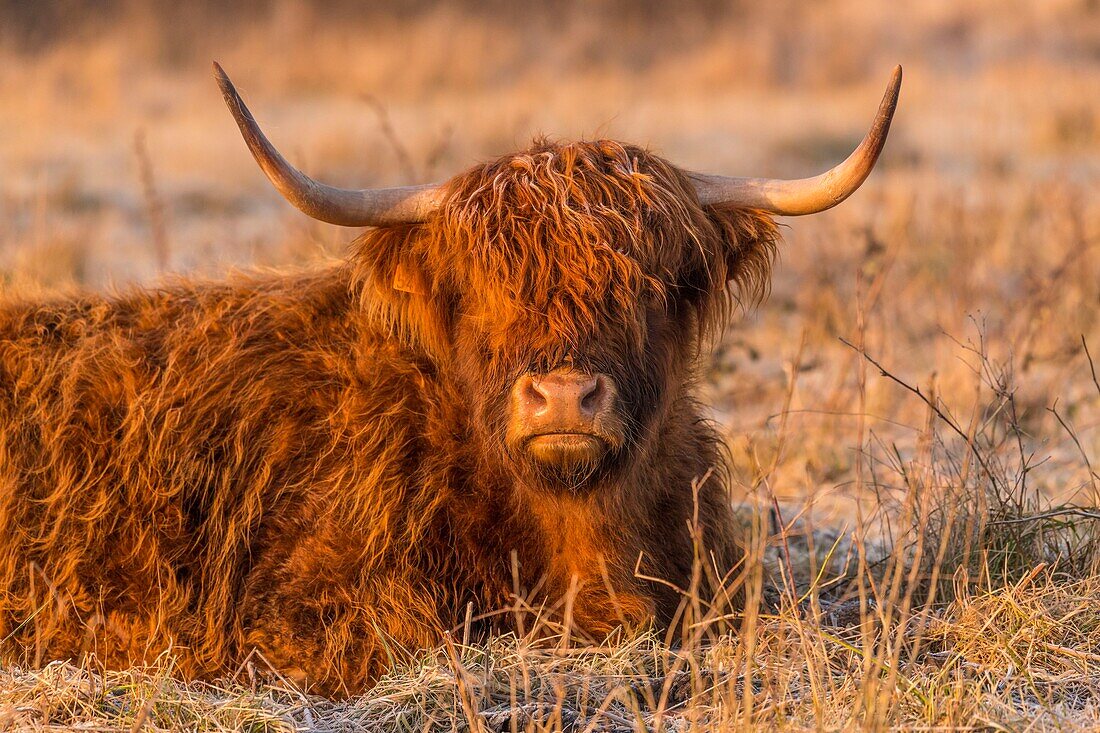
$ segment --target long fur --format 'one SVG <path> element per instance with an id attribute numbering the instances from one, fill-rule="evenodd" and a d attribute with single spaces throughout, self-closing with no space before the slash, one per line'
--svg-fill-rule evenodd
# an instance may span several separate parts
<path id="1" fill-rule="evenodd" d="M 687 525 L 694 509 L 692 482 L 700 478 L 699 518 L 713 556 L 728 569 L 739 557 L 716 436 L 700 418 L 691 387 L 701 338 L 722 323 L 734 302 L 754 301 L 764 294 L 777 238 L 776 225 L 762 212 L 701 207 L 682 171 L 644 149 L 603 140 L 563 144 L 547 142 L 472 169 L 450 181 L 444 208 L 425 225 L 371 230 L 357 241 L 348 260 L 308 274 L 243 277 L 216 283 L 180 280 L 157 288 L 43 301 L 7 300 L 0 309 L 0 657 L 29 664 L 93 652 L 112 665 L 126 665 L 174 648 L 185 674 L 199 678 L 231 671 L 254 647 L 282 670 L 332 694 L 359 691 L 385 669 L 394 652 L 434 646 L 443 632 L 462 623 L 469 602 L 484 614 L 513 604 L 514 581 L 533 603 L 555 603 L 574 589 L 573 621 L 593 635 L 623 624 L 672 623 L 680 599 L 668 584 L 687 586 L 695 554 Z M 527 469 L 501 446 L 508 386 L 524 371 L 552 368 L 566 358 L 616 379 L 629 429 L 629 448 L 583 486 L 555 486 Z M 668 581 L 656 584 L 634 574 L 640 557 L 645 574 Z"/>

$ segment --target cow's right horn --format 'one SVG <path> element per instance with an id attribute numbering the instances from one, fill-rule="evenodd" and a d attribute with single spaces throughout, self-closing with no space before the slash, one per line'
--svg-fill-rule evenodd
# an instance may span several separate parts
<path id="1" fill-rule="evenodd" d="M 215 61 L 214 73 L 226 103 L 240 129 L 245 141 L 258 164 L 277 190 L 293 205 L 311 217 L 329 223 L 349 227 L 394 225 L 424 221 L 440 206 L 443 190 L 436 184 L 379 189 L 342 189 L 317 182 L 289 164 L 267 139 L 222 67 Z"/>

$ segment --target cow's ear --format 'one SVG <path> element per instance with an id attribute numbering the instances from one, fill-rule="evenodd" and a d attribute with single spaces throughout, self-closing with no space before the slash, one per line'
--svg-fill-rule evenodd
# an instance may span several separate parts
<path id="1" fill-rule="evenodd" d="M 402 262 L 398 262 L 394 270 L 392 286 L 395 291 L 418 296 L 426 296 L 429 292 L 429 287 L 420 267 L 412 267 Z"/>
<path id="2" fill-rule="evenodd" d="M 777 254 L 780 237 L 778 226 L 770 214 L 762 211 L 734 208 L 712 207 L 707 211 L 718 226 L 722 240 L 722 247 L 726 269 L 726 281 L 737 301 L 746 306 L 755 304 L 765 298 L 770 289 L 772 267 Z"/>
<path id="3" fill-rule="evenodd" d="M 375 328 L 410 347 L 441 359 L 449 350 L 452 317 L 448 299 L 431 271 L 426 268 L 416 226 L 373 229 L 358 240 L 352 266 L 361 271 L 358 278 L 364 311 Z"/>

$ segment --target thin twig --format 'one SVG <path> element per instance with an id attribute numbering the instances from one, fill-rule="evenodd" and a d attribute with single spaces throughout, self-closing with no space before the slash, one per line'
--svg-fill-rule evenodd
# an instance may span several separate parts
<path id="1" fill-rule="evenodd" d="M 1093 496 L 1096 497 L 1100 496 L 1100 477 L 1094 469 L 1087 453 L 1080 441 L 1076 432 L 1066 421 L 1057 410 L 1057 400 L 1054 405 L 1046 409 L 1054 415 L 1076 446 L 1084 462 L 1090 478 L 1093 489 Z"/>
<path id="2" fill-rule="evenodd" d="M 1090 352 L 1084 335 L 1082 333 L 1081 340 L 1090 368 L 1092 380 L 1097 389 L 1098 393 L 1100 393 L 1100 378 L 1098 378 L 1096 367 Z"/>
<path id="3" fill-rule="evenodd" d="M 889 371 L 876 361 L 861 348 L 857 347 L 847 340 L 841 337 L 840 341 L 858 353 L 868 362 L 880 371 L 880 375 L 889 379 L 916 396 L 929 407 L 937 417 L 941 420 L 954 432 L 965 441 L 971 452 L 990 480 L 996 482 L 994 475 L 975 443 L 935 402 L 922 392 L 920 388 L 910 385 Z"/>
<path id="4" fill-rule="evenodd" d="M 1049 511 L 1011 519 L 995 520 L 990 522 L 991 525 L 1012 525 L 1044 520 L 1064 516 L 1073 516 L 1086 519 L 1100 520 L 1100 512 L 1092 511 L 1081 507 L 1069 506 Z"/>
<path id="5" fill-rule="evenodd" d="M 149 219 L 157 267 L 160 272 L 166 271 L 169 264 L 170 254 L 164 205 L 157 189 L 152 162 L 148 151 L 144 129 L 138 129 L 134 137 L 134 146 L 147 214 Z"/>
<path id="6" fill-rule="evenodd" d="M 402 143 L 393 125 L 385 105 L 375 96 L 368 94 L 364 94 L 363 99 L 375 112 L 383 135 L 391 145 L 406 176 L 410 182 L 418 179 L 417 171 L 408 148 Z"/>

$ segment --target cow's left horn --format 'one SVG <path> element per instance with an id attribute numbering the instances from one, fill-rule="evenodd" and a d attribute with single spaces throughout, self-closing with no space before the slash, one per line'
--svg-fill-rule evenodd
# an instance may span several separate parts
<path id="1" fill-rule="evenodd" d="M 895 69 L 870 131 L 851 155 L 836 167 L 816 177 L 793 180 L 730 177 L 696 173 L 689 174 L 702 205 L 730 205 L 758 209 L 781 215 L 793 216 L 817 213 L 839 204 L 857 189 L 871 172 L 885 143 L 898 98 L 902 77 L 902 69 L 899 64 Z"/>
<path id="2" fill-rule="evenodd" d="M 253 156 L 270 181 L 289 202 L 311 217 L 328 223 L 350 227 L 391 225 L 424 221 L 440 206 L 442 191 L 437 184 L 379 189 L 342 189 L 319 183 L 289 164 L 267 139 L 221 66 L 214 62 L 214 73 L 225 100 Z"/>

